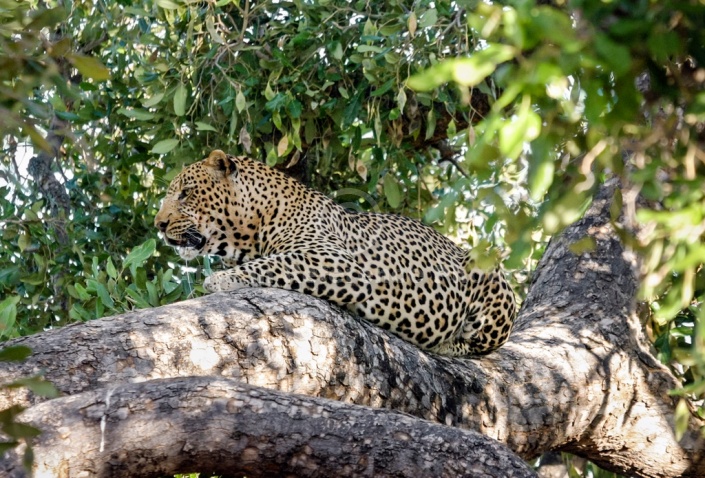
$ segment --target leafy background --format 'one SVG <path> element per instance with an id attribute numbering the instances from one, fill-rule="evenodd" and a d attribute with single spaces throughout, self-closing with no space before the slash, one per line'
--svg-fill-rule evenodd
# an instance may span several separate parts
<path id="1" fill-rule="evenodd" d="M 419 219 L 472 248 L 479 262 L 504 261 L 520 296 L 525 294 L 529 276 L 549 238 L 582 215 L 599 183 L 618 176 L 625 187 L 616 202 L 625 206 L 624 224 L 640 224 L 638 237 L 622 227 L 623 240 L 643 256 L 642 323 L 659 356 L 684 382 L 680 394 L 702 411 L 705 380 L 703 330 L 705 200 L 703 196 L 705 122 L 705 8 L 699 0 L 649 2 L 585 0 L 557 1 L 334 1 L 164 0 L 28 1 L 0 0 L 0 338 L 5 339 L 134 309 L 161 305 L 202 294 L 201 281 L 212 265 L 208 259 L 185 264 L 156 238 L 152 222 L 167 184 L 182 167 L 216 148 L 250 156 L 282 169 L 353 209 L 397 212 Z M 610 476 L 591 465 L 573 461 L 575 476 Z M 576 254 L 591 249 L 590 242 L 573 244 Z"/>

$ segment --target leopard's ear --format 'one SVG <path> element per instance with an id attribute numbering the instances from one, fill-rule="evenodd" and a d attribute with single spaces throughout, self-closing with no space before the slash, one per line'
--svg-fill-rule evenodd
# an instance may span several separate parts
<path id="1" fill-rule="evenodd" d="M 232 156 L 228 155 L 221 150 L 213 150 L 210 154 L 204 161 L 204 165 L 212 170 L 213 172 L 222 177 L 231 175 L 237 172 L 236 164 Z"/>

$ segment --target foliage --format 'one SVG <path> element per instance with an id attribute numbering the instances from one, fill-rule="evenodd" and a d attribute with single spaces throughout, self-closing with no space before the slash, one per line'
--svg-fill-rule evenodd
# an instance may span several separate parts
<path id="1" fill-rule="evenodd" d="M 702 398 L 705 387 L 702 303 L 705 293 L 704 199 L 705 45 L 705 7 L 697 0 L 641 2 L 588 0 L 556 1 L 378 1 L 122 0 L 118 1 L 0 0 L 0 133 L 3 137 L 0 176 L 0 339 L 136 308 L 163 304 L 198 294 L 201 280 L 174 253 L 155 238 L 152 221 L 167 182 L 185 165 L 215 148 L 248 155 L 301 176 L 314 187 L 352 208 L 396 212 L 421 219 L 473 247 L 478 260 L 494 261 L 498 247 L 521 295 L 548 238 L 581 216 L 599 184 L 616 175 L 626 187 L 616 199 L 628 212 L 619 224 L 637 222 L 645 227 L 637 238 L 622 227 L 624 241 L 644 256 L 645 328 L 663 360 L 682 378 L 687 398 Z M 62 210 L 38 172 L 43 164 L 71 199 L 69 210 Z M 573 246 L 576 254 L 590 250 L 591 243 Z"/>
<path id="2" fill-rule="evenodd" d="M 24 407 L 16 405 L 7 409 L 0 411 L 0 431 L 6 440 L 0 440 L 0 458 L 7 451 L 16 447 L 22 442 L 26 445 L 23 457 L 23 465 L 29 470 L 33 461 L 33 453 L 30 440 L 40 434 L 40 430 L 32 426 L 16 421 L 17 417 L 24 411 Z M 25 387 L 38 395 L 51 398 L 58 396 L 58 392 L 55 387 L 40 376 L 33 376 L 20 379 L 10 383 L 0 384 L 0 388 L 16 388 Z M 0 362 L 7 361 L 22 361 L 31 354 L 31 350 L 24 346 L 13 346 L 0 349 Z"/>
<path id="3" fill-rule="evenodd" d="M 461 13 L 449 6 L 421 3 L 413 12 L 396 3 L 381 15 L 375 5 L 289 2 L 255 4 L 152 2 L 107 2 L 74 4 L 70 11 L 60 2 L 51 3 L 51 16 L 44 9 L 10 2 L 5 7 L 5 40 L 22 54 L 4 48 L 6 63 L 37 70 L 28 83 L 8 74 L 6 84 L 19 92 L 5 104 L 23 130 L 65 135 L 62 154 L 52 165 L 72 199 L 68 222 L 51 213 L 52 198 L 38 193 L 22 164 L 24 133 L 5 124 L 5 183 L 0 199 L 0 219 L 4 223 L 0 286 L 5 294 L 19 296 L 19 302 L 7 306 L 22 319 L 16 324 L 8 319 L 4 336 L 29 333 L 87 316 L 80 284 L 95 296 L 105 293 L 89 278 L 112 288 L 95 276 L 107 273 L 108 257 L 115 263 L 133 248 L 154 235 L 151 220 L 165 185 L 180 168 L 214 147 L 255 156 L 273 165 L 301 163 L 310 175 L 312 186 L 335 195 L 349 206 L 394 211 L 435 222 L 447 233 L 460 229 L 482 248 L 502 241 L 500 222 L 492 209 L 508 209 L 503 197 L 519 184 L 519 172 L 496 170 L 466 178 L 448 163 L 439 166 L 439 150 L 430 147 L 450 133 L 453 145 L 462 146 L 473 110 L 452 87 L 432 94 L 411 92 L 402 85 L 409 73 L 420 70 L 442 55 L 460 54 L 473 46 Z M 143 265 L 148 277 L 174 267 L 173 278 L 184 275 L 172 251 L 159 243 L 156 255 Z M 184 280 L 181 295 L 158 288 L 158 295 L 181 299 L 192 292 Z M 62 245 L 57 230 L 65 226 L 70 242 Z M 65 130 L 51 129 L 55 118 L 68 122 Z M 108 300 L 89 314 L 114 309 Z M 42 38 L 41 30 L 55 32 L 50 41 Z M 122 302 L 119 291 L 112 301 Z M 36 148 L 47 146 L 39 139 Z"/>
<path id="4" fill-rule="evenodd" d="M 701 398 L 705 395 L 705 350 L 702 346 L 702 303 L 705 298 L 705 245 L 705 191 L 701 185 L 705 170 L 705 92 L 705 33 L 702 29 L 705 7 L 699 2 L 593 2 L 586 0 L 573 2 L 582 12 L 575 22 L 567 12 L 525 1 L 512 2 L 512 6 L 480 3 L 467 20 L 486 47 L 463 58 L 448 60 L 410 78 L 407 84 L 418 91 L 432 91 L 443 82 L 455 82 L 460 88 L 482 86 L 486 80 L 499 94 L 488 115 L 476 125 L 477 138 L 466 154 L 466 163 L 484 165 L 488 156 L 528 161 L 527 185 L 532 200 L 542 202 L 533 217 L 504 218 L 508 227 L 505 239 L 511 244 L 510 266 L 520 266 L 530 252 L 531 234 L 538 228 L 551 235 L 580 217 L 597 186 L 607 177 L 618 176 L 628 193 L 615 198 L 642 227 L 643 235 L 634 238 L 624 229 L 622 239 L 644 257 L 643 297 L 651 302 L 648 324 L 661 357 L 683 380 L 686 388 L 679 393 Z M 637 192 L 644 201 L 636 203 Z M 616 208 L 613 220 L 619 220 Z"/>

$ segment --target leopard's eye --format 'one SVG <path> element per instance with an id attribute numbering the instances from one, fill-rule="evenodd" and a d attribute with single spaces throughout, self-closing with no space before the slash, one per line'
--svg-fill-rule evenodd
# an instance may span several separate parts
<path id="1" fill-rule="evenodd" d="M 183 188 L 178 197 L 178 200 L 182 200 L 186 198 L 189 194 L 191 190 L 192 189 L 189 189 Z"/>

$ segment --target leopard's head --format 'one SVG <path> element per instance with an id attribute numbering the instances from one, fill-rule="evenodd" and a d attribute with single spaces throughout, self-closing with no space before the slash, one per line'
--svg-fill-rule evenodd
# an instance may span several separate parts
<path id="1" fill-rule="evenodd" d="M 232 257 L 243 245 L 241 239 L 243 234 L 238 230 L 243 227 L 242 214 L 242 206 L 239 202 L 238 183 L 238 167 L 235 158 L 219 150 L 215 150 L 206 158 L 188 166 L 173 179 L 169 186 L 159 211 L 155 218 L 155 225 L 162 233 L 167 243 L 175 247 L 180 256 L 188 261 L 199 255 L 218 255 L 225 258 Z"/>

